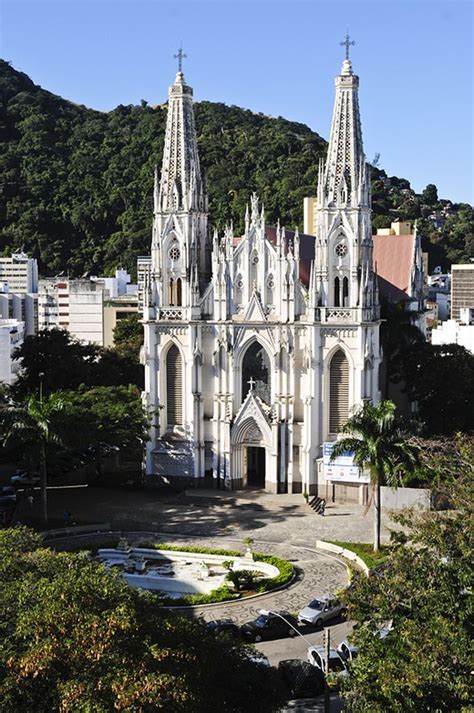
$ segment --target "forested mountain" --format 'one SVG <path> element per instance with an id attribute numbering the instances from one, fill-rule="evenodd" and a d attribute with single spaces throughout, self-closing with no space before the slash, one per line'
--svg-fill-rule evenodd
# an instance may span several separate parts
<path id="1" fill-rule="evenodd" d="M 150 108 L 145 101 L 139 106 L 119 106 L 111 112 L 100 112 L 72 103 L 35 85 L 30 78 L 0 59 L 0 250 L 4 255 L 21 248 L 38 259 L 43 275 L 64 271 L 74 275 L 109 272 L 119 265 L 134 270 L 137 255 L 149 253 L 151 239 L 153 166 L 161 163 L 167 104 Z M 222 104 L 203 102 L 195 104 L 200 159 L 207 178 L 212 224 L 221 229 L 231 218 L 239 231 L 250 192 L 257 191 L 265 205 L 268 223 L 274 223 L 279 217 L 283 225 L 302 228 L 302 197 L 315 194 L 318 159 L 325 155 L 327 143 L 305 125 Z M 428 186 L 421 195 L 415 195 L 406 179 L 388 178 L 382 170 L 373 168 L 374 225 L 381 228 L 397 217 L 408 219 L 421 218 L 419 225 L 433 255 L 434 264 L 447 261 L 467 261 L 474 250 L 474 219 L 472 206 L 438 200 L 436 186 Z"/>

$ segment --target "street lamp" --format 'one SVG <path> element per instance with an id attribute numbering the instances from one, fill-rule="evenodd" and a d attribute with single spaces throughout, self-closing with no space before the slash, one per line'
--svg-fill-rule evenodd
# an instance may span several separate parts
<path id="1" fill-rule="evenodd" d="M 260 609 L 259 614 L 268 616 L 270 615 L 279 617 L 281 619 L 289 626 L 310 646 L 313 644 L 289 621 L 282 615 L 275 611 Z"/>

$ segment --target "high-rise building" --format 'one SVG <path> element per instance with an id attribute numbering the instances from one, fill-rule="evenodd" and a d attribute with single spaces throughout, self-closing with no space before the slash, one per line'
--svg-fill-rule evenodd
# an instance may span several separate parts
<path id="1" fill-rule="evenodd" d="M 451 266 L 451 320 L 460 321 L 460 310 L 463 308 L 474 308 L 474 264 L 457 264 Z"/>
<path id="2" fill-rule="evenodd" d="M 327 160 L 320 164 L 316 211 L 316 237 L 266 225 L 264 208 L 254 193 L 246 212 L 244 235 L 235 234 L 230 224 L 220 237 L 215 230 L 211 239 L 208 223 L 208 202 L 199 162 L 193 112 L 192 90 L 180 70 L 169 92 L 168 116 L 161 176 L 155 176 L 151 270 L 144 276 L 145 400 L 153 419 L 146 463 L 148 476 L 225 488 L 259 487 L 271 492 L 315 492 L 324 487 L 322 449 L 324 442 L 334 440 L 350 413 L 366 399 L 376 402 L 379 398 L 378 380 L 380 363 L 378 290 L 373 265 L 369 174 L 363 150 L 358 101 L 358 80 L 347 57 L 336 80 L 336 96 Z M 354 498 L 362 495 L 358 478 L 348 470 L 342 479 Z M 333 470 L 334 486 L 340 475 Z"/>
<path id="3" fill-rule="evenodd" d="M 0 283 L 7 283 L 9 293 L 36 293 L 38 289 L 38 269 L 36 259 L 30 258 L 25 253 L 15 253 L 8 257 L 0 257 Z"/>

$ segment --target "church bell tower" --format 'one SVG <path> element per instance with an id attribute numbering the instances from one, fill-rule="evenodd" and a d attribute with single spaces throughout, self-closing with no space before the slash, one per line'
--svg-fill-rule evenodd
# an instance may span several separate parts
<path id="1" fill-rule="evenodd" d="M 160 309 L 179 308 L 183 317 L 196 317 L 201 291 L 210 278 L 210 243 L 208 237 L 208 203 L 199 161 L 193 110 L 193 89 L 186 83 L 182 69 L 183 55 L 181 48 L 177 55 L 179 63 L 175 81 L 169 89 L 168 111 L 161 176 L 155 170 L 153 231 L 152 240 L 152 273 L 155 283 L 154 296 L 155 306 Z"/>

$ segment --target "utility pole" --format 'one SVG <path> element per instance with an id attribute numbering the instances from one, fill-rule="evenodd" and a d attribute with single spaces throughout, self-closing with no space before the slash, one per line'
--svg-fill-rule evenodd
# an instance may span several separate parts
<path id="1" fill-rule="evenodd" d="M 324 646 L 325 650 L 324 654 L 325 662 L 325 686 L 324 709 L 324 713 L 330 713 L 330 693 L 328 681 L 329 669 L 330 642 L 330 631 L 327 627 L 324 633 Z"/>

